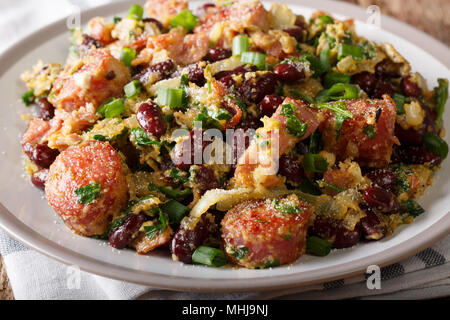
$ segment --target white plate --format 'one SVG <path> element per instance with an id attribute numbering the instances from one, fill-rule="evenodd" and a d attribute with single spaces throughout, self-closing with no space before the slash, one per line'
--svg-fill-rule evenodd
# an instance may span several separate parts
<path id="1" fill-rule="evenodd" d="M 350 249 L 335 251 L 324 259 L 304 255 L 294 265 L 265 270 L 253 270 L 224 268 L 220 269 L 186 265 L 171 260 L 167 252 L 159 251 L 146 256 L 139 256 L 131 250 L 118 251 L 109 247 L 107 243 L 77 236 L 70 232 L 47 205 L 42 193 L 29 183 L 23 172 L 19 139 L 26 127 L 20 116 L 26 110 L 19 100 L 25 89 L 19 78 L 22 71 L 29 68 L 40 58 L 48 62 L 64 62 L 69 45 L 66 21 L 62 20 L 40 30 L 15 45 L 0 57 L 0 94 L 2 101 L 0 120 L 0 131 L 2 135 L 0 142 L 0 226 L 12 236 L 28 246 L 64 263 L 78 266 L 84 270 L 108 277 L 156 287 L 180 290 L 223 292 L 278 289 L 326 281 L 364 272 L 369 265 L 376 264 L 381 266 L 398 261 L 428 247 L 450 232 L 450 217 L 447 213 L 450 206 L 450 180 L 445 177 L 450 176 L 449 162 L 445 161 L 442 169 L 437 176 L 434 185 L 420 201 L 427 211 L 412 224 L 399 228 L 392 237 L 376 242 L 362 244 Z M 447 47 L 419 31 L 385 16 L 381 19 L 383 31 L 362 23 L 369 17 L 363 9 L 340 2 L 291 0 L 286 2 L 297 12 L 309 16 L 314 9 L 321 9 L 340 17 L 355 18 L 358 33 L 378 42 L 391 42 L 428 81 L 429 86 L 435 86 L 437 77 L 450 78 L 449 63 L 450 52 Z M 125 11 L 135 0 L 115 3 L 83 12 L 82 17 L 83 24 L 95 16 L 110 16 Z M 450 125 L 450 112 L 445 112 L 445 123 Z"/>

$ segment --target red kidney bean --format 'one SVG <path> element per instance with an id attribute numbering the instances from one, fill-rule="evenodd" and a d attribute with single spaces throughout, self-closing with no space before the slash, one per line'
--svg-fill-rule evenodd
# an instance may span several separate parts
<path id="1" fill-rule="evenodd" d="M 436 112 L 428 107 L 427 107 L 421 103 L 422 108 L 425 112 L 425 117 L 423 122 L 425 130 L 425 131 L 434 133 L 434 134 L 438 135 L 440 130 L 436 127 L 436 120 L 437 116 Z"/>
<path id="2" fill-rule="evenodd" d="M 255 130 L 263 126 L 263 124 L 259 117 L 254 116 L 251 114 L 247 114 L 244 120 L 243 120 L 238 124 L 237 128 L 248 129 L 253 129 Z"/>
<path id="3" fill-rule="evenodd" d="M 233 75 L 239 75 L 244 74 L 248 72 L 254 72 L 258 70 L 258 69 L 256 66 L 252 65 L 243 65 L 231 70 L 223 71 L 219 72 L 213 76 L 218 80 L 222 79 L 221 78 Z"/>
<path id="4" fill-rule="evenodd" d="M 142 20 L 144 21 L 142 22 L 147 23 L 154 23 L 162 33 L 165 29 L 163 25 L 159 20 L 152 18 L 146 18 Z"/>
<path id="5" fill-rule="evenodd" d="M 45 188 L 45 184 L 48 178 L 49 170 L 47 169 L 42 169 L 32 174 L 31 178 L 31 182 L 38 188 L 42 189 L 43 191 Z"/>
<path id="6" fill-rule="evenodd" d="M 130 214 L 125 220 L 123 224 L 117 227 L 112 230 L 109 236 L 109 242 L 111 246 L 117 249 L 122 249 L 131 243 L 134 234 L 139 230 L 143 223 L 147 221 L 147 217 L 143 214 L 134 215 L 136 214 Z"/>
<path id="7" fill-rule="evenodd" d="M 195 164 L 195 152 L 201 152 L 201 155 L 197 156 L 203 160 L 203 153 L 205 149 L 211 142 L 203 139 L 203 133 L 199 130 L 192 130 L 189 135 L 188 139 L 186 139 L 176 145 L 173 150 L 172 160 L 176 167 L 181 170 L 188 171 L 191 165 Z M 196 149 L 201 149 L 201 151 Z"/>
<path id="8" fill-rule="evenodd" d="M 208 10 L 216 7 L 217 6 L 213 3 L 207 3 L 197 8 L 196 13 L 197 16 L 200 17 L 201 17 L 207 14 Z"/>
<path id="9" fill-rule="evenodd" d="M 171 60 L 168 60 L 161 62 L 144 69 L 132 78 L 135 80 L 139 80 L 141 83 L 146 84 L 149 80 L 150 75 L 157 73 L 161 79 L 163 79 L 167 78 L 173 73 L 175 68 L 174 64 Z"/>
<path id="10" fill-rule="evenodd" d="M 216 47 L 214 48 L 209 49 L 208 56 L 209 61 L 214 62 L 226 59 L 232 56 L 232 51 L 221 47 Z"/>
<path id="11" fill-rule="evenodd" d="M 423 164 L 427 163 L 433 166 L 437 166 L 442 162 L 442 158 L 439 157 L 432 152 L 428 150 L 421 146 L 403 146 L 398 148 L 394 148 L 395 153 L 393 157 L 392 157 L 395 163 L 416 164 Z"/>
<path id="12" fill-rule="evenodd" d="M 243 100 L 249 104 L 261 102 L 263 98 L 267 95 L 273 94 L 276 90 L 277 85 L 277 81 L 275 76 L 273 73 L 269 72 L 257 78 L 253 78 L 246 80 L 243 84 L 239 89 L 239 93 Z"/>
<path id="13" fill-rule="evenodd" d="M 204 75 L 204 69 L 197 64 L 193 65 L 188 68 L 188 76 L 190 81 L 196 84 L 201 87 L 205 84 L 206 81 Z"/>
<path id="14" fill-rule="evenodd" d="M 214 222 L 214 217 L 209 213 L 205 213 L 200 218 L 198 222 L 194 224 L 193 228 L 191 228 L 190 218 L 185 218 L 179 228 L 176 232 L 170 244 L 171 253 L 180 261 L 187 264 L 192 264 L 192 255 L 194 251 L 208 239 L 208 237 L 216 231 L 217 227 Z"/>
<path id="15" fill-rule="evenodd" d="M 375 73 L 377 77 L 385 79 L 388 78 L 395 78 L 399 77 L 399 74 L 395 71 L 388 70 L 389 61 L 387 60 L 383 60 L 375 66 Z"/>
<path id="16" fill-rule="evenodd" d="M 47 144 L 42 144 L 32 145 L 29 143 L 23 144 L 23 151 L 26 153 L 30 160 L 40 167 L 43 168 L 49 168 L 59 154 L 59 150 L 50 148 Z"/>
<path id="17" fill-rule="evenodd" d="M 369 208 L 363 208 L 364 212 L 366 213 L 366 217 L 365 217 L 360 220 L 360 228 L 363 236 L 368 240 L 378 240 L 384 237 L 387 233 L 387 227 L 385 223 Z"/>
<path id="18" fill-rule="evenodd" d="M 397 199 L 393 193 L 375 186 L 371 186 L 363 192 L 363 196 L 365 200 L 369 206 L 380 211 L 384 213 L 395 213 L 399 211 L 400 207 L 399 203 Z"/>
<path id="19" fill-rule="evenodd" d="M 295 183 L 300 183 L 304 175 L 303 169 L 303 165 L 299 161 L 297 156 L 293 154 L 286 154 L 281 156 L 279 160 L 279 174 L 286 177 L 288 181 Z"/>
<path id="20" fill-rule="evenodd" d="M 205 166 L 200 166 L 196 171 L 195 173 L 195 177 L 196 183 L 199 189 L 200 194 L 203 195 L 206 191 L 220 188 L 220 184 L 214 173 L 214 171 L 210 168 Z"/>
<path id="21" fill-rule="evenodd" d="M 417 98 L 421 96 L 422 95 L 422 91 L 418 84 L 412 81 L 410 77 L 404 77 L 401 82 L 401 88 L 403 93 L 407 96 L 411 97 L 415 97 Z"/>
<path id="22" fill-rule="evenodd" d="M 157 104 L 153 102 L 143 103 L 139 108 L 137 112 L 137 118 L 138 122 L 143 129 L 147 132 L 157 137 L 161 136 L 165 133 L 167 129 L 167 125 L 162 115 L 161 109 Z"/>
<path id="23" fill-rule="evenodd" d="M 396 187 L 397 179 L 394 173 L 389 169 L 377 169 L 368 173 L 367 176 L 374 184 L 378 186 L 391 192 L 394 192 Z"/>
<path id="24" fill-rule="evenodd" d="M 39 108 L 39 112 L 40 118 L 46 121 L 47 121 L 51 120 L 54 116 L 55 112 L 55 108 L 45 97 L 41 97 L 35 101 L 37 105 Z"/>
<path id="25" fill-rule="evenodd" d="M 402 145 L 417 146 L 421 146 L 423 142 L 423 135 L 425 131 L 425 128 L 421 128 L 418 130 L 410 129 L 404 130 L 400 125 L 396 125 L 395 128 L 395 134 L 401 143 Z"/>
<path id="26" fill-rule="evenodd" d="M 290 36 L 295 38 L 299 43 L 303 42 L 303 36 L 304 38 L 303 31 L 304 30 L 302 27 L 298 26 L 294 28 L 291 28 L 282 30 L 290 35 Z"/>
<path id="27" fill-rule="evenodd" d="M 276 76 L 280 81 L 285 82 L 293 82 L 301 80 L 305 78 L 305 75 L 303 71 L 299 71 L 293 64 L 289 63 L 283 63 L 276 66 L 275 66 L 273 71 Z"/>
<path id="28" fill-rule="evenodd" d="M 283 98 L 275 94 L 271 94 L 264 97 L 264 98 L 259 105 L 259 108 L 262 114 L 269 117 L 273 115 L 273 114 L 282 103 L 283 102 Z"/>
<path id="29" fill-rule="evenodd" d="M 235 84 L 235 82 L 232 76 L 227 76 L 220 78 L 218 81 L 224 85 L 227 89 L 231 89 Z"/>
<path id="30" fill-rule="evenodd" d="M 365 72 L 367 71 L 355 74 L 351 77 L 351 83 L 358 85 L 359 87 L 369 95 L 371 95 L 373 91 L 375 88 L 377 82 L 377 78 L 372 74 L 368 72 Z"/>
<path id="31" fill-rule="evenodd" d="M 94 46 L 97 48 L 102 48 L 103 46 L 103 44 L 94 38 L 86 34 L 83 34 L 83 41 L 81 45 L 79 46 L 79 50 L 86 54 L 91 49 L 93 45 Z"/>
<path id="32" fill-rule="evenodd" d="M 378 79 L 375 86 L 372 97 L 375 98 L 382 98 L 382 96 L 386 94 L 390 96 L 392 96 L 395 92 L 390 83 L 384 80 L 380 79 Z"/>
<path id="33" fill-rule="evenodd" d="M 317 216 L 312 226 L 309 230 L 309 234 L 317 236 L 324 239 L 332 239 L 332 244 L 333 248 L 346 248 L 351 247 L 357 244 L 361 237 L 361 232 L 357 226 L 354 230 L 347 229 L 342 223 L 342 222 L 321 216 Z"/>

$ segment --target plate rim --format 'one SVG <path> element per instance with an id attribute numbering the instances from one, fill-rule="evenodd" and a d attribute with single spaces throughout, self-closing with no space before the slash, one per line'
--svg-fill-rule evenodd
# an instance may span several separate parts
<path id="1" fill-rule="evenodd" d="M 183 276 L 164 275 L 115 265 L 95 259 L 59 245 L 36 232 L 19 220 L 0 203 L 0 226 L 6 233 L 26 246 L 64 264 L 79 266 L 81 270 L 109 278 L 162 289 L 201 292 L 223 293 L 231 292 L 265 291 L 301 287 L 362 274 L 366 271 L 367 266 L 375 264 L 381 267 L 400 261 L 417 253 L 427 248 L 446 236 L 450 233 L 450 216 L 448 212 L 427 229 L 409 239 L 408 244 L 403 242 L 367 258 L 361 258 L 339 265 L 330 275 L 327 269 L 309 272 L 308 280 L 303 279 L 296 273 L 271 277 L 254 279 L 250 278 L 242 279 L 202 279 Z M 435 48 L 433 52 L 424 50 L 448 68 L 450 62 L 446 60 L 450 52 L 449 48 L 434 38 L 415 28 L 390 17 L 382 15 L 383 23 L 383 30 L 393 33 L 419 47 Z M 8 61 L 15 62 L 23 57 L 28 50 L 36 48 L 34 39 L 42 38 L 49 39 L 60 34 L 61 27 L 66 25 L 67 16 L 26 35 L 0 54 L 0 75 L 9 69 Z M 332 8 L 331 12 L 348 16 L 352 16 L 356 20 L 361 16 L 364 9 L 348 3 L 324 0 L 318 0 L 311 4 L 304 0 L 277 0 L 280 2 L 312 8 Z M 107 4 L 82 11 L 82 24 L 86 23 L 88 19 L 97 15 L 105 15 L 105 11 L 113 13 L 122 11 L 135 1 L 125 0 Z M 411 33 L 417 34 L 415 38 L 411 39 Z M 201 2 L 201 0 L 195 0 L 191 2 Z M 405 32 L 410 36 L 405 38 Z M 429 45 L 423 47 L 424 42 Z M 214 287 L 210 286 L 213 280 Z M 416 44 L 421 41 L 422 45 Z"/>

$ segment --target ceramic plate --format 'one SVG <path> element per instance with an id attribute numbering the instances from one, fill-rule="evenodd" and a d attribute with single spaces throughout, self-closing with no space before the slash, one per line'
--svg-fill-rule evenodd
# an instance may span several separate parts
<path id="1" fill-rule="evenodd" d="M 19 100 L 25 89 L 19 78 L 22 71 L 31 67 L 39 59 L 49 62 L 61 62 L 65 60 L 69 44 L 69 33 L 64 19 L 35 32 L 12 47 L 0 57 L 0 95 L 2 99 L 0 118 L 0 226 L 12 236 L 28 246 L 64 263 L 78 266 L 84 270 L 108 277 L 160 288 L 179 290 L 223 292 L 278 289 L 332 280 L 364 272 L 369 265 L 376 264 L 381 266 L 398 261 L 428 247 L 450 232 L 450 216 L 447 212 L 450 205 L 450 161 L 446 161 L 436 177 L 434 184 L 420 200 L 427 212 L 421 216 L 413 224 L 400 227 L 392 237 L 376 242 L 361 244 L 350 249 L 335 251 L 325 258 L 303 256 L 293 265 L 264 270 L 252 270 L 225 268 L 219 269 L 186 265 L 171 260 L 168 253 L 164 251 L 155 252 L 147 256 L 140 256 L 130 250 L 118 251 L 110 247 L 107 243 L 77 236 L 67 229 L 47 204 L 41 191 L 32 186 L 23 172 L 21 150 L 19 140 L 26 126 L 19 115 L 27 111 Z M 364 10 L 345 3 L 321 0 L 312 1 L 292 0 L 286 2 L 295 12 L 308 16 L 316 9 L 324 10 L 340 18 L 355 18 L 357 33 L 377 42 L 390 42 L 409 60 L 414 70 L 420 72 L 427 80 L 430 87 L 436 86 L 436 78 L 450 78 L 449 63 L 450 51 L 446 46 L 417 30 L 385 16 L 381 17 L 381 29 L 364 23 L 370 15 Z M 134 1 L 122 1 L 82 12 L 82 24 L 95 16 L 111 16 L 125 12 Z M 445 112 L 445 123 L 450 126 L 450 112 Z M 192 6 L 199 5 L 201 1 L 191 1 Z"/>

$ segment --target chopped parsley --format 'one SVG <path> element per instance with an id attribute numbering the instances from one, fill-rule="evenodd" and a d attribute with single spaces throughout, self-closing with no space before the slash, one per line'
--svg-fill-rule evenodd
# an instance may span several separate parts
<path id="1" fill-rule="evenodd" d="M 280 266 L 280 261 L 278 260 L 272 260 L 267 262 L 262 265 L 256 267 L 256 269 L 264 269 L 276 267 Z"/>
<path id="2" fill-rule="evenodd" d="M 233 254 L 233 256 L 239 260 L 243 259 L 249 252 L 249 248 L 244 246 L 237 247 Z"/>
<path id="3" fill-rule="evenodd" d="M 297 214 L 301 213 L 303 211 L 300 207 L 292 205 L 293 204 L 286 203 L 286 201 L 277 199 L 273 199 L 272 202 L 272 204 L 273 208 L 281 213 L 286 215 Z"/>
<path id="4" fill-rule="evenodd" d="M 402 201 L 401 203 L 401 207 L 410 215 L 414 217 L 416 217 L 424 213 L 425 211 L 416 201 L 412 200 L 407 200 L 409 201 Z"/>
<path id="5" fill-rule="evenodd" d="M 307 129 L 307 125 L 299 119 L 296 115 L 296 111 L 294 105 L 291 103 L 282 106 L 282 109 L 280 115 L 286 116 L 287 120 L 287 133 L 297 138 L 299 138 L 305 135 Z"/>
<path id="6" fill-rule="evenodd" d="M 335 121 L 336 137 L 336 141 L 339 140 L 340 134 L 343 124 L 344 121 L 348 119 L 353 119 L 353 114 L 347 110 L 347 109 L 346 105 L 344 101 L 338 101 L 333 104 L 327 103 L 318 105 L 318 109 L 327 109 L 332 110 L 335 114 Z"/>
<path id="7" fill-rule="evenodd" d="M 80 188 L 74 191 L 77 197 L 78 201 L 78 203 L 88 205 L 94 202 L 96 199 L 101 198 L 101 192 L 100 183 L 97 182 Z"/>
<path id="8" fill-rule="evenodd" d="M 376 135 L 377 134 L 376 131 L 376 127 L 373 125 L 369 125 L 363 128 L 363 132 L 371 139 L 373 139 Z"/>
<path id="9" fill-rule="evenodd" d="M 23 94 L 21 98 L 23 103 L 28 107 L 29 106 L 34 102 L 34 94 L 33 90 L 31 90 Z"/>
<path id="10" fill-rule="evenodd" d="M 149 136 L 147 134 L 142 128 L 135 128 L 131 129 L 131 134 L 134 138 L 138 146 L 159 145 L 157 146 L 161 145 L 161 143 L 157 141 L 150 140 Z"/>
<path id="11" fill-rule="evenodd" d="M 161 234 L 165 231 L 169 224 L 169 219 L 167 214 L 165 213 L 160 209 L 158 209 L 159 215 L 159 217 L 158 222 L 151 226 L 145 226 L 144 228 L 144 232 L 145 232 L 147 237 L 151 240 L 159 233 Z"/>

